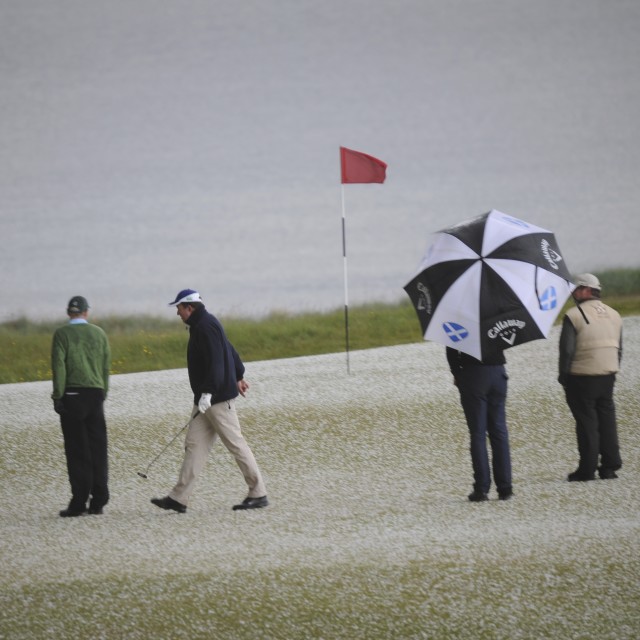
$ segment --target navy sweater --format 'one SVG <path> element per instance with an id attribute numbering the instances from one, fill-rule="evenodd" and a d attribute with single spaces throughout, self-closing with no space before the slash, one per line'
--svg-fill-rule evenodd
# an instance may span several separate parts
<path id="1" fill-rule="evenodd" d="M 212 397 L 212 404 L 232 399 L 238 396 L 237 382 L 243 378 L 245 368 L 239 356 L 227 338 L 221 323 L 203 307 L 195 310 L 187 320 L 190 332 L 187 350 L 187 361 L 190 384 L 194 395 L 194 404 L 197 404 L 202 393 L 210 393 Z"/>
<path id="2" fill-rule="evenodd" d="M 500 365 L 504 365 L 506 361 L 503 351 L 499 351 L 481 361 L 465 353 L 450 347 L 446 347 L 446 356 L 451 371 L 454 376 L 461 370 L 470 366 L 483 365 L 493 366 Z"/>

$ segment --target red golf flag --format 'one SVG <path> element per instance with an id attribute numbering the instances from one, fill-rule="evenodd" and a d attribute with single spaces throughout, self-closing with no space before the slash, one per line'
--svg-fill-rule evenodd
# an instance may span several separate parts
<path id="1" fill-rule="evenodd" d="M 340 146 L 341 169 L 341 180 L 342 184 L 356 183 L 382 183 L 385 181 L 387 164 L 380 160 L 367 154 L 341 147 Z"/>

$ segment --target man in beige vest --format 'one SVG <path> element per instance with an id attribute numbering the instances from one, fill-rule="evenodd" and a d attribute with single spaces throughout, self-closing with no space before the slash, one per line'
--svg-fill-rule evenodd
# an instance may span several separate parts
<path id="1" fill-rule="evenodd" d="M 576 277 L 576 287 L 572 294 L 577 305 L 569 309 L 564 317 L 559 345 L 559 381 L 564 387 L 567 403 L 575 420 L 578 449 L 580 458 L 578 468 L 567 476 L 568 481 L 594 481 L 596 469 L 601 479 L 617 479 L 616 471 L 622 466 L 619 449 L 615 409 L 613 394 L 616 374 L 619 370 L 622 354 L 622 321 L 618 312 L 600 301 L 601 286 L 597 277 L 591 274 L 583 274 Z"/>

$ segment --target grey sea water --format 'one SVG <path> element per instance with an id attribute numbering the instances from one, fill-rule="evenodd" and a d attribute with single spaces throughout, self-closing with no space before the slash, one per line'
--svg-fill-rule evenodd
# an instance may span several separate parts
<path id="1" fill-rule="evenodd" d="M 165 306 L 182 287 L 198 287 L 211 310 L 221 314 L 261 315 L 276 310 L 329 309 L 344 302 L 339 145 L 375 155 L 389 164 L 385 185 L 345 185 L 349 303 L 403 299 L 402 287 L 413 275 L 433 231 L 495 208 L 554 231 L 571 272 L 638 265 L 639 216 L 640 114 L 640 4 L 635 0 L 378 0 L 242 0 L 126 1 L 103 2 L 29 0 L 0 3 L 0 141 L 0 317 L 61 318 L 68 298 L 79 293 L 89 298 L 95 313 L 172 313 Z"/>

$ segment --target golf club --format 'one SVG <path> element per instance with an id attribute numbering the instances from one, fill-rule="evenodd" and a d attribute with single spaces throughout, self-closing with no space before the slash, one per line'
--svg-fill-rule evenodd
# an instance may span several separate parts
<path id="1" fill-rule="evenodd" d="M 148 474 L 149 470 L 154 463 L 158 460 L 180 435 L 189 425 L 191 422 L 198 414 L 192 415 L 190 419 L 174 436 L 158 455 L 155 456 L 148 465 L 144 473 L 139 471 L 137 473 L 138 476 L 144 479 L 148 479 Z"/>

